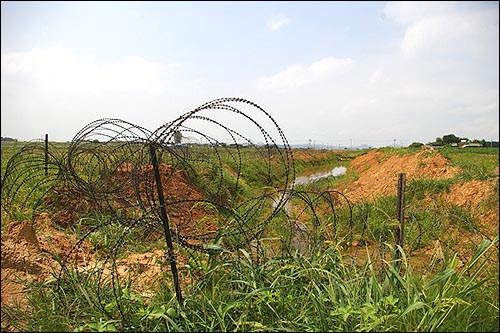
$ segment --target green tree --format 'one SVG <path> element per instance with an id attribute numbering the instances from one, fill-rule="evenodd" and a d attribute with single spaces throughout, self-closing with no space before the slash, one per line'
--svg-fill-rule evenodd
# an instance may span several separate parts
<path id="1" fill-rule="evenodd" d="M 414 142 L 408 146 L 410 147 L 408 148 L 419 148 L 423 146 L 423 143 L 418 142 Z"/>
<path id="2" fill-rule="evenodd" d="M 446 144 L 459 143 L 461 140 L 462 139 L 458 137 L 453 134 L 447 134 L 449 135 L 444 135 L 442 139 L 443 143 Z"/>

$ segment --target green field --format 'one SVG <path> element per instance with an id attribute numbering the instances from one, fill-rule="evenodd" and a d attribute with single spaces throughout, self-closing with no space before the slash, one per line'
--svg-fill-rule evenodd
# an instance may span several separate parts
<path id="1" fill-rule="evenodd" d="M 155 278 L 149 290 L 138 287 L 140 277 L 131 271 L 116 283 L 113 277 L 105 278 L 96 270 L 83 273 L 70 264 L 61 276 L 56 268 L 45 279 L 21 280 L 27 300 L 18 304 L 2 304 L 2 330 L 33 331 L 403 331 L 499 331 L 498 302 L 498 230 L 484 229 L 478 217 L 498 209 L 498 148 L 448 148 L 437 151 L 461 171 L 450 179 L 417 179 L 408 182 L 406 208 L 408 222 L 401 260 L 397 260 L 394 233 L 396 196 L 383 196 L 373 200 L 350 205 L 339 193 L 335 198 L 315 195 L 324 191 L 347 186 L 361 175 L 351 170 L 342 176 L 328 178 L 297 188 L 296 196 L 291 197 L 292 213 L 281 211 L 268 218 L 273 209 L 268 201 L 255 201 L 255 196 L 275 190 L 287 174 L 284 164 L 273 164 L 261 156 L 253 151 L 207 150 L 203 147 L 190 147 L 191 150 L 162 155 L 161 162 L 186 167 L 176 156 L 189 156 L 190 184 L 210 199 L 210 203 L 191 207 L 191 215 L 201 208 L 207 214 L 197 227 L 202 228 L 215 220 L 229 223 L 232 216 L 248 218 L 249 226 L 262 227 L 257 249 L 249 244 L 238 249 L 229 249 L 230 239 L 210 238 L 209 246 L 215 251 L 200 252 L 176 243 L 175 250 L 179 257 L 178 265 L 184 305 L 178 304 L 168 263 L 156 263 L 163 273 Z M 147 235 L 141 224 L 133 228 L 112 222 L 115 216 L 108 211 L 87 210 L 83 208 L 74 212 L 72 223 L 62 225 L 46 219 L 49 229 L 76 239 L 89 235 L 92 252 L 104 258 L 114 251 L 109 267 L 132 254 L 147 254 L 157 249 L 165 249 L 162 233 Z M 10 225 L 20 221 L 29 221 L 32 214 L 55 214 L 56 204 L 43 201 L 35 210 L 30 209 L 49 188 L 41 185 L 32 190 L 30 180 L 46 179 L 43 173 L 43 143 L 30 167 L 42 169 L 25 174 L 27 184 L 16 193 L 16 200 L 9 202 L 10 215 L 2 206 L 2 243 Z M 315 151 L 294 152 L 297 157 L 293 162 L 296 176 L 330 169 L 334 166 L 346 166 L 368 151 Z M 493 194 L 475 207 L 446 204 L 439 199 L 452 188 L 472 181 L 491 183 Z M 309 251 L 301 252 L 293 245 L 289 222 L 292 217 L 309 227 L 306 240 Z M 100 157 L 87 158 L 79 176 L 90 183 L 97 181 L 104 171 L 99 166 Z M 433 245 L 436 239 L 442 240 L 443 256 L 423 266 L 415 259 Z M 8 161 L 23 144 L 2 142 L 2 187 Z M 419 150 L 386 148 L 378 150 L 386 155 L 412 155 Z M 51 145 L 54 156 L 63 156 L 68 144 Z M 227 226 L 236 244 L 242 236 Z M 471 242 L 465 245 L 455 237 L 454 231 Z M 57 179 L 56 167 L 52 165 L 48 178 Z M 41 219 L 36 218 L 33 226 L 42 233 Z M 115 155 L 112 163 L 119 164 L 126 155 Z M 232 192 L 231 186 L 237 181 L 239 190 Z M 223 205 L 233 207 L 231 212 L 220 209 Z M 264 225 L 261 220 L 262 216 L 270 219 Z M 29 196 L 26 203 L 17 200 Z M 123 210 L 120 214 L 137 214 Z M 262 203 L 262 207 L 255 207 L 254 202 Z M 358 252 L 353 252 L 354 241 Z"/>

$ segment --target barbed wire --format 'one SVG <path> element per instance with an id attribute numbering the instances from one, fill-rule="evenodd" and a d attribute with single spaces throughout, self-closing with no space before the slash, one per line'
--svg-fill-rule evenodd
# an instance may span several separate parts
<path id="1" fill-rule="evenodd" d="M 257 104 L 241 98 L 222 98 L 207 103 L 152 131 L 123 120 L 109 118 L 97 120 L 87 125 L 76 134 L 67 148 L 50 144 L 48 151 L 48 159 L 42 142 L 33 142 L 25 146 L 10 159 L 2 179 L 2 207 L 12 215 L 28 210 L 33 218 L 42 211 L 67 211 L 54 219 L 61 225 L 72 225 L 79 218 L 86 217 L 86 231 L 64 260 L 69 261 L 84 243 L 106 228 L 115 227 L 118 231 L 117 237 L 107 248 L 99 270 L 99 286 L 104 285 L 107 278 L 103 272 L 109 271 L 115 299 L 120 299 L 120 279 L 116 269 L 117 258 L 129 235 L 139 229 L 144 235 L 164 233 L 181 247 L 204 252 L 212 252 L 216 243 L 229 250 L 237 249 L 247 245 L 261 233 L 285 203 L 285 191 L 274 197 L 268 195 L 269 188 L 287 189 L 293 187 L 294 171 L 292 151 L 281 129 L 273 118 Z M 199 144 L 182 144 L 182 136 L 200 137 Z M 169 250 L 169 261 L 175 260 L 173 249 Z M 67 270 L 63 264 L 60 275 Z M 46 164 L 49 172 L 44 172 Z"/>
<path id="2" fill-rule="evenodd" d="M 341 191 L 308 191 L 295 189 L 295 168 L 292 150 L 283 132 L 271 115 L 255 103 L 241 98 L 222 98 L 208 102 L 153 131 L 120 119 L 107 118 L 94 121 L 82 128 L 67 146 L 50 142 L 47 150 L 41 141 L 29 142 L 10 158 L 1 181 L 1 206 L 14 217 L 31 216 L 32 220 L 42 212 L 53 212 L 53 221 L 64 226 L 74 226 L 78 220 L 82 232 L 78 241 L 62 261 L 60 276 L 68 272 L 67 262 L 79 263 L 76 253 L 86 241 L 94 239 L 107 228 L 113 228 L 115 238 L 101 249 L 104 255 L 91 271 L 98 276 L 97 297 L 104 311 L 111 316 L 102 304 L 109 283 L 122 317 L 126 317 L 121 300 L 123 284 L 116 265 L 133 233 L 139 233 L 139 241 L 156 240 L 165 235 L 170 250 L 165 252 L 166 261 L 175 264 L 177 255 L 168 243 L 168 238 L 185 250 L 207 253 L 224 250 L 229 251 L 247 247 L 266 257 L 270 250 L 263 245 L 262 236 L 277 236 L 268 229 L 277 229 L 284 244 L 280 251 L 296 251 L 304 255 L 313 253 L 329 241 L 349 248 L 355 240 L 361 245 L 370 236 L 378 238 L 381 260 L 385 259 L 382 245 L 388 240 L 393 219 L 387 214 L 387 228 L 376 232 L 369 222 L 370 214 L 367 207 L 358 204 L 358 216 L 354 216 L 353 205 Z M 418 250 L 424 238 L 440 238 L 434 228 L 420 222 L 416 212 L 410 211 L 407 245 L 409 253 Z M 266 228 L 272 223 L 278 224 L 278 228 Z M 444 245 L 450 244 L 442 236 Z M 356 247 L 355 256 L 361 247 Z"/>

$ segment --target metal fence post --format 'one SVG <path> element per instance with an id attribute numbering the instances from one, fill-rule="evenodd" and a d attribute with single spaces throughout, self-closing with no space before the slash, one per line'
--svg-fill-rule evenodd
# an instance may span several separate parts
<path id="1" fill-rule="evenodd" d="M 45 134 L 45 176 L 48 176 L 48 134 Z"/>
<path id="2" fill-rule="evenodd" d="M 176 294 L 178 302 L 182 307 L 183 303 L 176 264 L 173 245 L 168 221 L 168 218 L 165 207 L 165 202 L 163 194 L 163 190 L 156 153 L 156 150 L 152 143 L 149 146 L 151 158 L 153 166 L 158 196 L 160 206 L 161 218 L 163 223 L 163 227 L 166 241 L 168 248 L 168 259 L 170 263 L 174 284 Z"/>
<path id="3" fill-rule="evenodd" d="M 398 183 L 397 206 L 397 218 L 400 226 L 396 227 L 395 237 L 396 247 L 395 252 L 396 256 L 395 260 L 401 260 L 401 255 L 400 248 L 403 249 L 404 233 L 404 208 L 405 204 L 404 202 L 404 198 L 406 183 L 406 176 L 404 173 L 400 173 L 398 177 Z"/>

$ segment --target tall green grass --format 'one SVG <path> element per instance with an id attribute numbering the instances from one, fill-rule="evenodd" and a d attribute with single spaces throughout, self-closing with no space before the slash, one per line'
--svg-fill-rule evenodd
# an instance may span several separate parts
<path id="1" fill-rule="evenodd" d="M 481 180 L 485 180 L 491 178 L 498 177 L 498 175 L 494 173 L 495 168 L 499 165 L 499 148 L 452 148 L 448 147 L 440 150 L 439 152 L 445 157 L 450 160 L 452 165 L 460 167 L 461 171 L 457 177 L 460 181 Z"/>
<path id="2" fill-rule="evenodd" d="M 122 316 L 110 290 L 102 291 L 99 302 L 95 295 L 97 281 L 93 275 L 81 276 L 70 269 L 59 285 L 54 281 L 26 284 L 29 291 L 29 307 L 25 310 L 19 307 L 2 307 L 2 315 L 10 318 L 18 330 L 57 331 L 370 331 L 498 331 L 498 298 L 494 288 L 485 293 L 483 286 L 497 282 L 488 267 L 489 260 L 498 245 L 498 237 L 492 241 L 483 240 L 471 260 L 459 269 L 456 255 L 447 258 L 439 272 L 425 278 L 414 272 L 404 254 L 401 262 L 385 261 L 382 267 L 376 267 L 369 257 L 363 264 L 355 264 L 335 246 L 319 248 L 309 258 L 297 254 L 256 263 L 251 254 L 243 249 L 235 253 L 222 252 L 201 260 L 198 267 L 184 267 L 193 278 L 184 288 L 185 305 L 181 306 L 176 301 L 167 273 L 160 281 L 158 292 L 151 297 L 142 295 L 125 284 L 120 291 Z M 386 244 L 393 256 L 395 250 Z"/>

